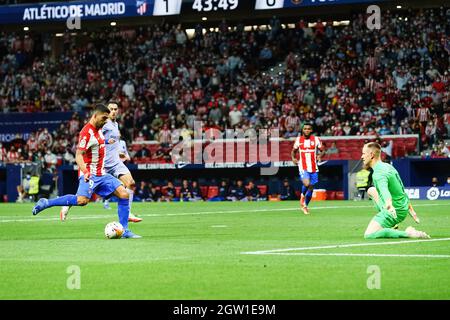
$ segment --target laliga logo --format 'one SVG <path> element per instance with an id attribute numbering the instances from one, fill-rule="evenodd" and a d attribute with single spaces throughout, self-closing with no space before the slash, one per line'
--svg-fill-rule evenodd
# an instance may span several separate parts
<path id="1" fill-rule="evenodd" d="M 433 188 L 428 189 L 427 194 L 428 195 L 426 195 L 429 200 L 435 200 L 439 198 L 439 189 L 435 187 L 431 187 Z"/>

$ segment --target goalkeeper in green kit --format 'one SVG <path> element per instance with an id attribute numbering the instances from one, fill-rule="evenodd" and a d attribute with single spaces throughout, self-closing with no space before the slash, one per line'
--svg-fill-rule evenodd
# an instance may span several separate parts
<path id="1" fill-rule="evenodd" d="M 418 219 L 404 190 L 403 184 L 396 169 L 388 163 L 384 163 L 381 159 L 381 146 L 377 143 L 373 142 L 364 145 L 361 158 L 365 168 L 373 168 L 373 183 L 376 191 L 368 192 L 375 204 L 378 210 L 378 214 L 372 219 L 367 228 L 364 235 L 365 239 L 386 238 L 430 238 L 425 232 L 419 231 L 409 226 L 404 232 L 393 228 L 403 221 L 409 213 L 418 223 Z"/>

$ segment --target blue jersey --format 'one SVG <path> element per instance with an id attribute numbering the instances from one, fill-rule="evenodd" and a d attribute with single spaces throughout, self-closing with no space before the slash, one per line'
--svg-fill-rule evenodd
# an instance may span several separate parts
<path id="1" fill-rule="evenodd" d="M 106 143 L 106 153 L 104 162 L 105 164 L 105 168 L 110 168 L 116 166 L 122 162 L 120 158 L 121 149 L 120 138 L 120 132 L 118 127 L 118 123 L 108 120 L 103 127 L 102 131 L 106 141 L 112 138 L 116 141 L 112 144 Z"/>

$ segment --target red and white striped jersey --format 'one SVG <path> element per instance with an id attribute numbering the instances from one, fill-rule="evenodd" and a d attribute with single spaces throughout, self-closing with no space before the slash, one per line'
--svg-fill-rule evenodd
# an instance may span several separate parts
<path id="1" fill-rule="evenodd" d="M 425 122 L 429 120 L 430 111 L 429 110 L 427 107 L 421 107 L 417 109 L 417 118 L 418 118 L 420 122 Z"/>
<path id="2" fill-rule="evenodd" d="M 86 151 L 83 155 L 83 159 L 90 174 L 94 176 L 103 176 L 105 173 L 104 167 L 105 149 L 105 139 L 102 132 L 101 127 L 99 130 L 89 123 L 83 127 L 80 133 L 79 138 L 78 149 L 82 151 Z M 83 175 L 79 171 L 79 176 Z"/>
<path id="3" fill-rule="evenodd" d="M 317 155 L 317 150 L 323 150 L 323 144 L 319 138 L 311 135 L 309 138 L 305 138 L 302 134 L 301 136 L 297 137 L 294 144 L 294 149 L 299 150 L 300 156 L 298 164 L 300 171 L 306 171 L 312 173 L 318 172 L 317 158 L 316 153 Z"/>

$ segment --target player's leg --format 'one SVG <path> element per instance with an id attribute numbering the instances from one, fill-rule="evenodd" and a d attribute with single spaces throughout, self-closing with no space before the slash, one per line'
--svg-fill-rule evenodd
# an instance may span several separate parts
<path id="1" fill-rule="evenodd" d="M 305 200 L 303 208 L 303 212 L 306 214 L 309 214 L 309 211 L 308 206 L 310 202 L 312 199 L 314 187 L 315 183 L 316 185 L 318 181 L 318 174 L 317 172 L 315 173 L 309 173 L 309 181 L 304 181 L 307 182 L 308 182 L 307 190 L 305 196 Z"/>
<path id="2" fill-rule="evenodd" d="M 107 210 L 111 210 L 111 208 L 109 204 L 109 199 L 103 199 L 103 208 Z"/>
<path id="3" fill-rule="evenodd" d="M 79 186 L 76 194 L 77 196 L 77 204 L 73 204 L 73 200 L 67 199 L 67 202 L 62 205 L 60 212 L 60 220 L 63 221 L 67 220 L 67 219 L 71 206 L 83 206 L 87 204 L 90 200 L 98 183 L 99 177 L 92 177 L 87 183 L 82 176 L 79 179 Z"/>
<path id="4" fill-rule="evenodd" d="M 33 215 L 37 215 L 40 212 L 51 207 L 58 206 L 84 206 L 88 204 L 90 198 L 82 195 L 73 195 L 69 194 L 64 196 L 53 199 L 49 199 L 43 198 L 39 199 L 32 211 Z M 65 216 L 64 219 L 60 219 L 65 220 Z"/>
<path id="5" fill-rule="evenodd" d="M 119 222 L 121 223 L 125 230 L 124 235 L 123 233 L 122 238 L 140 238 L 142 237 L 135 234 L 128 229 L 129 207 L 129 194 L 125 187 L 123 185 L 119 185 L 114 192 L 114 196 L 118 197 L 118 210 Z"/>
<path id="6" fill-rule="evenodd" d="M 308 188 L 310 184 L 310 177 L 308 172 L 304 171 L 300 171 L 300 179 L 302 182 L 302 186 L 300 198 L 300 205 L 302 210 L 306 205 L 305 202 L 305 197 L 308 190 Z"/>
<path id="7" fill-rule="evenodd" d="M 60 197 L 53 199 L 40 198 L 32 210 L 33 215 L 37 215 L 41 211 L 54 206 L 83 206 L 88 204 L 90 198 L 97 183 L 97 177 L 92 177 L 87 183 L 82 176 L 79 179 L 79 186 L 76 195 L 71 194 Z"/>
<path id="8" fill-rule="evenodd" d="M 306 179 L 302 179 L 302 190 L 300 200 L 301 209 L 303 210 L 304 214 L 309 214 L 309 211 L 306 204 L 306 196 L 308 192 L 310 186 L 310 182 L 309 178 L 304 178 Z"/>
<path id="9" fill-rule="evenodd" d="M 135 182 L 131 174 L 128 169 L 124 166 L 128 172 L 129 173 L 121 174 L 119 176 L 119 180 L 123 183 L 126 188 L 126 189 L 129 194 L 129 204 L 130 210 L 129 221 L 137 223 L 142 221 L 142 218 L 139 218 L 134 215 L 131 211 L 134 193 L 135 187 Z"/>
<path id="10" fill-rule="evenodd" d="M 417 215 L 417 214 L 412 206 L 412 205 L 410 202 L 408 205 L 408 210 L 410 215 L 417 224 L 421 223 L 420 222 L 420 220 L 418 216 Z"/>
<path id="11" fill-rule="evenodd" d="M 393 229 L 392 227 L 401 222 L 404 218 L 404 216 L 400 216 L 398 219 L 394 219 L 386 210 L 382 210 L 372 219 L 367 228 L 364 234 L 364 239 L 390 238 L 430 238 L 425 232 L 418 231 L 411 227 L 409 227 L 404 231 Z"/>
<path id="12" fill-rule="evenodd" d="M 94 191 L 99 195 L 103 197 L 108 197 L 113 193 L 118 199 L 118 215 L 120 224 L 124 227 L 125 231 L 122 237 L 125 238 L 140 238 L 140 236 L 134 234 L 128 229 L 129 207 L 129 194 L 123 185 L 121 181 L 108 174 L 101 177 L 101 182 L 98 186 Z"/>

